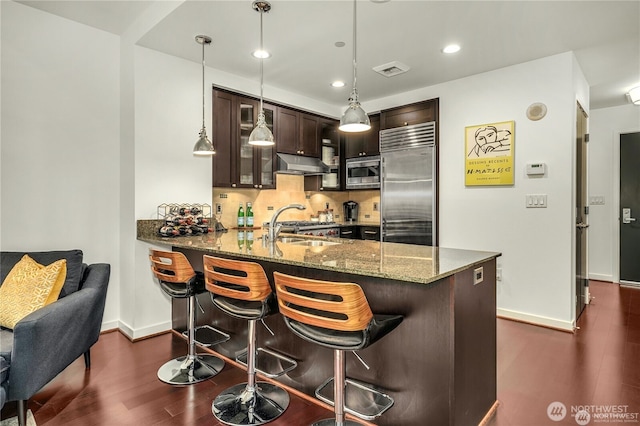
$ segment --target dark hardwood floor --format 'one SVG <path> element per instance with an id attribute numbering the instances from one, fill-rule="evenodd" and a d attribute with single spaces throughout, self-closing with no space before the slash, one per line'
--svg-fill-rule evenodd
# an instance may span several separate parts
<path id="1" fill-rule="evenodd" d="M 624 288 L 614 284 L 591 281 L 591 292 L 594 299 L 578 322 L 580 329 L 573 334 L 506 320 L 498 319 L 498 397 L 500 404 L 494 417 L 487 424 L 491 426 L 532 426 L 566 424 L 577 425 L 576 419 L 571 416 L 571 406 L 622 407 L 631 415 L 640 412 L 640 290 Z M 157 368 L 167 359 L 186 353 L 186 342 L 170 333 L 132 343 L 118 332 L 104 333 L 92 350 L 92 368 L 86 371 L 81 357 L 29 401 L 29 405 L 39 426 L 200 425 L 220 425 L 211 414 L 211 402 L 217 393 L 233 384 L 243 382 L 246 377 L 242 370 L 228 365 L 219 375 L 210 380 L 189 387 L 174 387 L 160 382 L 156 377 Z M 292 394 L 289 408 L 284 415 L 271 424 L 275 426 L 302 426 L 332 415 L 329 410 Z M 552 421 L 547 414 L 547 406 L 556 401 L 563 403 L 569 412 L 563 421 Z M 15 414 L 15 404 L 9 402 L 2 411 L 2 418 Z M 602 425 L 623 424 L 611 421 L 601 422 Z"/>

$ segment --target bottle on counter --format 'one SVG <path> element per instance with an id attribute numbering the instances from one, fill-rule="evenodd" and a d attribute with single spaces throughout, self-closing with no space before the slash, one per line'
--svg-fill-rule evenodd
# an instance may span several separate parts
<path id="1" fill-rule="evenodd" d="M 248 201 L 247 206 L 245 222 L 246 227 L 253 227 L 254 225 L 254 217 L 252 208 L 252 204 Z"/>
<path id="2" fill-rule="evenodd" d="M 245 225 L 245 214 L 244 210 L 243 205 L 244 204 L 240 203 L 237 215 L 237 226 L 240 227 L 244 227 Z"/>

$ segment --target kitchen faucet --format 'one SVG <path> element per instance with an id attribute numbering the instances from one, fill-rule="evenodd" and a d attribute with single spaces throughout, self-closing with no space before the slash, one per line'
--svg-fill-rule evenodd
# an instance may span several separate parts
<path id="1" fill-rule="evenodd" d="M 269 224 L 268 235 L 268 239 L 274 243 L 283 225 L 276 225 L 276 221 L 279 215 L 284 211 L 288 209 L 293 209 L 304 210 L 307 208 L 303 205 L 299 204 L 289 204 L 289 205 L 282 207 L 275 212 L 271 219 Z"/>

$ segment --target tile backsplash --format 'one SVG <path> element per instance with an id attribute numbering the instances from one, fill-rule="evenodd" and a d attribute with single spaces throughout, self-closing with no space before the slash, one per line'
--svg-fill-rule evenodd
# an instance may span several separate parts
<path id="1" fill-rule="evenodd" d="M 340 223 L 343 219 L 342 204 L 347 201 L 354 201 L 359 203 L 359 222 L 379 223 L 380 219 L 379 211 L 374 211 L 375 206 L 380 202 L 380 190 L 338 191 L 304 191 L 304 176 L 298 175 L 276 174 L 276 183 L 277 189 L 263 189 L 213 188 L 213 211 L 215 215 L 217 205 L 221 206 L 222 213 L 217 215 L 218 219 L 225 227 L 230 228 L 237 226 L 237 213 L 240 203 L 246 210 L 246 203 L 251 201 L 254 214 L 254 220 L 255 226 L 262 226 L 263 222 L 269 221 L 277 209 L 288 204 L 297 203 L 307 206 L 305 211 L 293 209 L 282 212 L 278 220 L 309 220 L 311 215 L 328 208 L 333 209 L 335 220 Z"/>

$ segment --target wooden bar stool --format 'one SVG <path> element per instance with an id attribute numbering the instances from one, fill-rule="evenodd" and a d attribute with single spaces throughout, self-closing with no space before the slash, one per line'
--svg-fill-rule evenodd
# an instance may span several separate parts
<path id="1" fill-rule="evenodd" d="M 338 425 L 343 426 L 358 425 L 358 423 L 345 419 L 345 412 L 366 420 L 373 420 L 392 406 L 394 402 L 392 398 L 366 384 L 345 378 L 346 366 L 344 352 L 366 348 L 396 328 L 404 318 L 399 315 L 374 315 L 360 286 L 354 283 L 341 283 L 302 278 L 274 272 L 275 285 L 279 309 L 289 329 L 305 340 L 334 350 L 334 378 L 323 383 L 316 391 L 316 397 L 334 406 L 335 419 L 325 419 L 315 423 L 314 426 Z M 325 390 L 333 380 L 333 395 Z"/>
<path id="2" fill-rule="evenodd" d="M 277 303 L 263 268 L 257 263 L 220 258 L 204 255 L 203 260 L 206 289 L 212 293 L 214 305 L 232 317 L 248 320 L 247 350 L 246 354 L 247 382 L 233 386 L 225 390 L 214 399 L 212 409 L 214 416 L 223 423 L 230 425 L 259 425 L 272 421 L 281 415 L 289 405 L 289 395 L 284 389 L 267 382 L 256 382 L 256 360 L 257 356 L 256 341 L 256 322 L 269 315 L 277 313 Z M 282 375 L 296 366 L 296 362 L 279 355 L 278 362 L 287 364 L 282 370 Z M 263 351 L 261 357 L 269 355 Z"/>
<path id="3" fill-rule="evenodd" d="M 198 354 L 196 350 L 195 331 L 195 314 L 196 294 L 204 291 L 204 284 L 203 277 L 195 272 L 183 253 L 150 249 L 151 268 L 163 291 L 172 298 L 188 298 L 187 311 L 187 328 L 188 354 L 169 361 L 160 367 L 157 374 L 159 379 L 166 383 L 176 385 L 189 385 L 209 379 L 221 371 L 224 366 L 224 360 L 209 354 Z"/>

